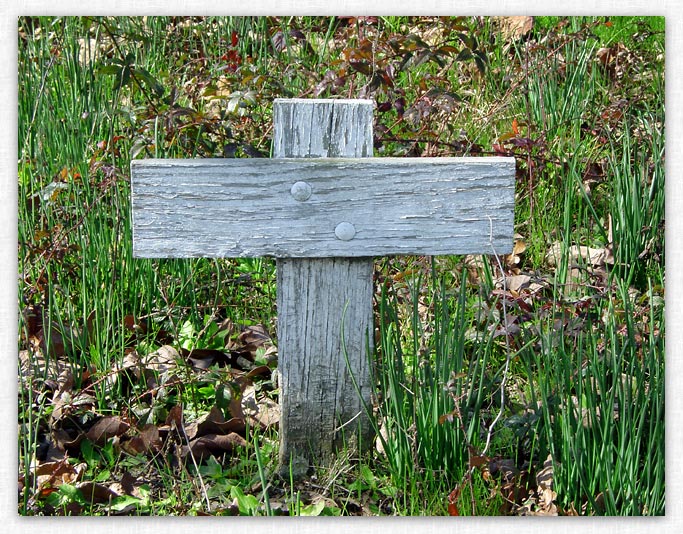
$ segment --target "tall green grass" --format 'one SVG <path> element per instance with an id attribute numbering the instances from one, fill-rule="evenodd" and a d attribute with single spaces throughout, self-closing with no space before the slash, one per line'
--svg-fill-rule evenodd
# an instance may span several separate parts
<path id="1" fill-rule="evenodd" d="M 528 402 L 521 412 L 506 390 L 501 424 L 493 435 L 492 448 L 505 455 L 510 439 L 504 428 L 520 431 L 519 421 L 526 421 L 522 439 L 511 447 L 538 467 L 551 455 L 558 502 L 563 512 L 604 515 L 654 515 L 664 514 L 664 311 L 660 292 L 664 282 L 663 217 L 664 212 L 663 95 L 662 80 L 657 73 L 646 81 L 644 104 L 638 102 L 626 113 L 621 128 L 605 131 L 603 139 L 586 135 L 587 124 L 592 125 L 609 103 L 616 83 L 596 66 L 595 53 L 605 40 L 569 41 L 544 62 L 535 57 L 527 75 L 525 95 L 511 101 L 508 111 L 530 124 L 529 134 L 545 139 L 549 164 L 535 159 L 532 193 L 523 182 L 518 189 L 517 222 L 529 239 L 532 264 L 541 264 L 551 242 L 560 241 L 562 253 L 554 271 L 549 315 L 538 309 L 523 327 L 512 354 L 511 383 L 524 388 Z M 437 488 L 436 480 L 448 479 L 452 489 L 468 468 L 467 443 L 482 451 L 486 433 L 499 408 L 494 403 L 506 360 L 501 347 L 490 334 L 490 324 L 480 329 L 475 344 L 463 337 L 473 326 L 477 300 L 461 279 L 455 296 L 448 273 L 436 271 L 428 293 L 422 280 L 414 284 L 407 302 L 385 290 L 379 304 L 381 338 L 378 373 L 380 403 L 379 416 L 389 436 L 382 440 L 389 467 L 399 486 L 415 499 L 417 486 Z M 588 278 L 568 292 L 577 266 L 569 252 L 575 246 L 610 247 L 615 263 L 606 265 L 606 286 L 601 290 Z M 590 317 L 578 333 L 556 321 L 577 298 L 590 298 Z M 583 182 L 588 163 L 599 162 L 607 169 L 605 181 L 586 194 Z M 443 415 L 452 412 L 452 398 L 448 393 L 449 375 L 464 422 L 465 434 L 457 424 L 443 424 Z M 469 513 L 480 513 L 488 500 L 480 493 Z M 517 50 L 519 64 L 524 65 L 530 52 L 522 45 Z M 417 302 L 431 302 L 428 324 Z M 586 259 L 579 259 L 579 268 L 591 271 Z"/>
<path id="2" fill-rule="evenodd" d="M 464 97 L 452 114 L 460 129 L 487 148 L 518 119 L 523 134 L 546 143 L 521 157 L 515 225 L 529 245 L 521 270 L 547 275 L 552 293 L 535 310 L 511 349 L 494 335 L 501 319 L 491 294 L 496 278 L 493 260 L 476 288 L 461 270 L 454 276 L 440 261 L 401 290 L 383 286 L 377 305 L 379 335 L 375 380 L 378 386 L 377 424 L 384 453 L 371 460 L 374 472 L 387 470 L 399 514 L 446 514 L 446 496 L 469 470 L 468 444 L 481 453 L 491 436 L 489 453 L 538 466 L 550 454 L 554 463 L 555 492 L 563 509 L 586 513 L 635 515 L 664 513 L 664 310 L 661 300 L 664 283 L 664 136 L 663 67 L 654 59 L 664 46 L 656 35 L 644 45 L 633 39 L 634 20 L 573 20 L 562 32 L 580 32 L 589 21 L 593 30 L 566 40 L 551 51 L 534 48 L 533 38 L 558 21 L 543 17 L 531 38 L 507 48 L 491 23 L 479 27 L 481 44 L 490 43 L 486 75 L 466 77 L 458 67 L 436 76 L 435 65 L 426 64 L 399 78 L 408 100 L 419 94 L 418 80 L 436 80 Z M 126 398 L 102 380 L 131 348 L 153 350 L 156 333 L 167 329 L 174 340 L 187 319 L 199 329 L 214 311 L 223 319 L 269 324 L 274 316 L 274 266 L 269 260 L 145 260 L 132 258 L 128 171 L 130 157 L 222 157 L 223 144 L 235 140 L 253 143 L 266 153 L 270 98 L 307 95 L 342 52 L 333 40 L 337 22 L 331 18 L 225 17 L 192 22 L 166 17 L 107 19 L 41 17 L 35 23 L 22 18 L 19 48 L 19 309 L 41 304 L 47 336 L 60 335 L 78 388 L 86 368 L 94 377 L 98 411 L 116 413 L 126 408 Z M 209 101 L 199 97 L 198 82 L 214 85 L 226 74 L 223 54 L 235 47 L 245 67 L 230 82 L 236 92 L 256 91 L 255 100 L 244 103 L 253 117 L 253 131 L 245 130 L 238 114 L 222 113 L 217 126 L 207 118 Z M 50 407 L 49 399 L 30 386 L 20 390 L 20 463 L 27 478 Z M 603 290 L 586 280 L 571 295 L 564 285 L 571 280 L 570 246 L 602 247 L 611 245 L 614 258 Z M 651 59 L 640 63 L 644 73 L 636 87 L 624 87 L 597 66 L 596 50 L 623 40 Z M 579 297 L 591 298 L 592 323 L 577 336 L 555 326 L 555 315 Z M 496 513 L 501 503 L 489 497 L 490 485 L 477 476 L 459 506 L 463 513 Z M 126 57 L 151 77 L 121 83 L 110 66 Z M 619 124 L 605 125 L 600 114 L 619 97 L 630 101 Z M 581 186 L 589 163 L 601 163 L 606 175 L 589 196 Z M 149 321 L 148 339 L 132 343 L 127 317 Z M 554 272 L 545 264 L 545 251 L 557 240 L 564 251 Z M 261 447 L 251 470 L 266 488 L 267 462 Z M 390 33 L 405 31 L 407 18 L 380 18 L 379 24 Z M 310 37 L 311 48 L 295 45 L 294 28 Z M 280 30 L 286 47 L 278 53 L 271 38 Z M 19 329 L 27 338 L 29 325 L 22 316 Z M 521 388 L 527 404 L 511 395 Z M 500 405 L 502 378 L 509 379 Z M 658 30 L 658 19 L 647 23 Z"/>
<path id="3" fill-rule="evenodd" d="M 128 317 L 147 324 L 150 351 L 157 331 L 168 329 L 175 340 L 180 326 L 186 319 L 201 325 L 206 314 L 219 313 L 239 323 L 271 320 L 274 297 L 272 264 L 265 260 L 242 261 L 178 260 L 152 261 L 132 258 L 128 170 L 132 141 L 130 115 L 135 112 L 124 89 L 114 87 L 116 80 L 99 72 L 100 61 L 90 61 L 107 35 L 105 27 L 83 18 L 50 19 L 46 16 L 33 25 L 27 19 L 21 28 L 27 37 L 19 43 L 19 229 L 20 310 L 39 305 L 46 338 L 63 341 L 65 355 L 56 354 L 50 342 L 43 352 L 48 363 L 44 377 L 34 376 L 35 380 L 55 378 L 46 374 L 51 362 L 59 358 L 73 370 L 74 388 L 79 391 L 86 370 L 93 384 L 100 413 L 117 413 L 126 408 L 126 397 L 104 377 L 112 372 L 132 346 Z M 46 400 L 36 399 L 30 386 L 19 393 L 25 399 L 20 416 L 26 418 L 25 431 L 19 435 L 23 469 L 29 469 L 43 424 L 32 411 L 32 404 Z M 133 48 L 144 64 L 163 66 L 167 40 L 156 34 L 140 40 L 139 47 L 119 33 L 120 47 Z M 156 154 L 161 157 L 179 154 L 159 130 Z M 116 32 L 141 33 L 139 18 L 120 19 Z M 20 329 L 23 340 L 34 334 L 22 315 Z M 253 304 L 248 310 L 237 305 L 245 299 Z M 39 414 L 49 413 L 49 404 L 42 404 Z M 151 31 L 164 31 L 161 24 Z"/>
<path id="4" fill-rule="evenodd" d="M 651 332 L 640 341 L 636 341 L 632 318 L 633 309 L 623 285 L 618 294 L 595 310 L 604 316 L 604 323 L 572 340 L 554 333 L 552 324 L 546 325 L 537 346 L 524 351 L 521 356 L 527 366 L 529 382 L 535 384 L 538 392 L 534 397 L 541 407 L 542 416 L 536 429 L 541 437 L 543 447 L 554 458 L 556 490 L 566 510 L 572 508 L 581 513 L 615 515 L 664 514 L 664 389 L 663 332 Z M 650 310 L 650 320 L 661 320 L 662 308 Z M 620 318 L 625 320 L 626 333 L 623 328 Z"/>

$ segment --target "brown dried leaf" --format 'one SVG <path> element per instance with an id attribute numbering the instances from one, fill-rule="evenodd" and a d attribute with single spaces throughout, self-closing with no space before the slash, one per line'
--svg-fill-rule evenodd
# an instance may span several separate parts
<path id="1" fill-rule="evenodd" d="M 469 464 L 470 468 L 475 468 L 483 466 L 488 466 L 490 460 L 487 456 L 478 454 L 478 452 L 472 446 L 468 445 L 469 460 Z"/>
<path id="2" fill-rule="evenodd" d="M 112 488 L 99 483 L 96 483 L 92 481 L 84 481 L 77 484 L 76 486 L 81 492 L 85 500 L 90 503 L 97 504 L 109 503 L 114 499 L 121 496 L 121 494 L 117 492 Z"/>
<path id="3" fill-rule="evenodd" d="M 214 405 L 209 412 L 201 417 L 196 421 L 187 425 L 185 431 L 188 438 L 190 440 L 209 434 L 227 434 L 237 432 L 244 432 L 245 428 L 244 421 L 234 418 L 226 421 L 221 410 Z"/>
<path id="4" fill-rule="evenodd" d="M 553 489 L 553 479 L 554 475 L 552 455 L 548 455 L 541 470 L 536 474 L 536 482 L 538 486 L 537 493 L 537 510 L 535 510 L 534 515 L 553 516 L 558 516 L 558 509 L 554 502 L 557 497 L 556 493 Z"/>
<path id="5" fill-rule="evenodd" d="M 577 263 L 586 264 L 595 267 L 601 267 L 608 263 L 611 255 L 610 251 L 606 248 L 597 249 L 584 246 L 573 245 L 567 249 L 569 263 Z M 556 241 L 549 249 L 546 255 L 546 262 L 552 267 L 556 266 L 562 257 L 562 244 Z"/>
<path id="6" fill-rule="evenodd" d="M 239 435 L 233 432 L 226 435 L 208 434 L 191 441 L 189 446 L 184 446 L 182 450 L 181 457 L 186 458 L 190 452 L 197 462 L 205 460 L 212 455 L 219 455 L 232 452 L 235 447 L 245 447 L 247 444 L 245 439 Z"/>
<path id="7" fill-rule="evenodd" d="M 87 463 L 81 463 L 74 465 L 70 464 L 67 457 L 57 462 L 49 462 L 39 465 L 35 470 L 33 474 L 36 478 L 37 490 L 37 494 L 48 488 L 56 488 L 63 483 L 74 484 L 79 481 L 87 470 Z"/>
<path id="8" fill-rule="evenodd" d="M 528 275 L 519 274 L 521 275 L 507 276 L 506 279 L 506 286 L 509 291 L 518 293 L 522 289 L 528 287 L 531 281 L 531 277 Z"/>
<path id="9" fill-rule="evenodd" d="M 505 482 L 510 482 L 521 473 L 512 459 L 498 458 L 493 458 L 489 464 L 489 471 L 492 476 L 502 475 Z"/>
<path id="10" fill-rule="evenodd" d="M 245 376 L 248 378 L 265 378 L 269 377 L 272 373 L 272 369 L 266 365 L 262 365 L 252 368 Z"/>
<path id="11" fill-rule="evenodd" d="M 472 284 L 479 285 L 481 281 L 481 277 L 480 275 L 485 266 L 485 261 L 483 255 L 467 255 L 465 258 L 465 265 L 467 269 L 468 281 Z"/>
<path id="12" fill-rule="evenodd" d="M 515 234 L 514 239 L 515 239 L 512 253 L 507 255 L 503 255 L 503 260 L 506 265 L 511 268 L 515 267 L 520 264 L 521 260 L 521 255 L 526 251 L 527 247 L 524 237 L 518 234 Z"/>
<path id="13" fill-rule="evenodd" d="M 61 428 L 54 428 L 51 433 L 53 441 L 60 451 L 64 451 L 77 449 L 84 437 L 83 433 L 78 433 L 74 435 L 66 430 Z"/>
<path id="14" fill-rule="evenodd" d="M 544 462 L 543 467 L 536 475 L 536 482 L 540 489 L 552 489 L 554 473 L 552 455 L 551 457 L 550 453 Z"/>
<path id="15" fill-rule="evenodd" d="M 214 349 L 194 349 L 190 351 L 185 349 L 181 349 L 182 354 L 191 364 L 195 369 L 204 370 L 215 364 L 223 367 L 229 363 L 229 356 L 225 352 Z"/>
<path id="16" fill-rule="evenodd" d="M 86 434 L 87 439 L 96 444 L 101 446 L 105 444 L 108 439 L 115 436 L 119 436 L 126 433 L 130 427 L 130 425 L 117 416 L 107 416 L 99 420 L 90 428 Z"/>
<path id="17" fill-rule="evenodd" d="M 141 360 L 142 365 L 146 368 L 163 374 L 168 372 L 173 369 L 177 368 L 178 364 L 181 359 L 180 355 L 174 347 L 169 345 L 164 345 L 157 350 L 149 354 Z"/>
<path id="18" fill-rule="evenodd" d="M 244 328 L 237 338 L 237 351 L 241 354 L 247 356 L 253 361 L 256 355 L 257 350 L 261 347 L 267 346 L 269 347 L 273 345 L 272 340 L 270 336 L 263 325 L 257 324 L 259 325 L 251 325 Z"/>
<path id="19" fill-rule="evenodd" d="M 534 17 L 530 16 L 502 16 L 500 17 L 494 17 L 494 19 L 499 25 L 500 31 L 503 38 L 506 42 L 515 41 L 524 37 L 532 30 L 534 22 Z"/>
<path id="20" fill-rule="evenodd" d="M 122 441 L 121 448 L 126 452 L 134 456 L 140 454 L 155 453 L 160 451 L 162 447 L 162 441 L 160 435 L 159 428 L 153 424 L 148 424 L 138 431 L 138 434 L 125 441 Z"/>
<path id="21" fill-rule="evenodd" d="M 278 404 L 271 399 L 265 396 L 258 400 L 256 397 L 256 391 L 254 387 L 250 386 L 245 391 L 242 398 L 242 409 L 244 414 L 253 422 L 259 425 L 263 428 L 269 428 L 278 424 L 280 419 L 280 409 Z"/>
<path id="22" fill-rule="evenodd" d="M 183 415 L 182 408 L 179 404 L 170 409 L 166 419 L 165 424 L 172 428 L 179 429 L 183 427 Z"/>

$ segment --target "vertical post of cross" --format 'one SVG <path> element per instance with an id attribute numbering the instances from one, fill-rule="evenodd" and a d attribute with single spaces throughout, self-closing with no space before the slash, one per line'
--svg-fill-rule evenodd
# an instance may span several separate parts
<path id="1" fill-rule="evenodd" d="M 325 463 L 342 445 L 358 450 L 368 447 L 372 439 L 372 428 L 365 410 L 371 403 L 370 353 L 373 346 L 373 262 L 371 258 L 282 258 L 277 260 L 278 345 L 281 396 L 280 445 L 281 472 L 299 477 L 304 475 L 311 465 Z M 273 158 L 371 157 L 373 153 L 373 105 L 371 100 L 326 100 L 276 99 L 274 105 L 274 129 Z M 339 221 L 334 230 L 336 239 L 348 240 L 355 236 L 354 221 Z M 291 193 L 297 201 L 304 202 L 314 193 L 308 183 L 293 184 Z"/>

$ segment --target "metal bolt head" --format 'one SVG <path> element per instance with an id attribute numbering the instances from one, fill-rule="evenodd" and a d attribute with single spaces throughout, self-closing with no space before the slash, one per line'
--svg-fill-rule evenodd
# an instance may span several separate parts
<path id="1" fill-rule="evenodd" d="M 312 190 L 311 186 L 307 183 L 302 181 L 298 181 L 292 185 L 290 192 L 293 197 L 298 201 L 306 201 L 312 195 Z"/>
<path id="2" fill-rule="evenodd" d="M 339 239 L 343 241 L 347 241 L 351 240 L 355 236 L 356 230 L 353 224 L 348 222 L 341 222 L 336 226 L 335 231 L 335 236 Z"/>

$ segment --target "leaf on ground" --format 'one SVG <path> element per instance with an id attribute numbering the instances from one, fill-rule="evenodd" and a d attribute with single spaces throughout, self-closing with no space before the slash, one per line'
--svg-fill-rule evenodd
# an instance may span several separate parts
<path id="1" fill-rule="evenodd" d="M 515 293 L 519 293 L 520 290 L 529 287 L 531 280 L 531 276 L 522 274 L 510 276 L 506 276 L 506 285 L 508 290 Z"/>
<path id="2" fill-rule="evenodd" d="M 265 345 L 272 345 L 272 339 L 263 325 L 258 324 L 258 325 L 247 326 L 238 336 L 237 340 L 241 348 L 255 354 L 257 349 Z"/>
<path id="3" fill-rule="evenodd" d="M 462 484 L 459 484 L 456 488 L 452 490 L 448 496 L 448 512 L 450 516 L 460 516 L 459 509 L 457 505 L 462 489 Z"/>
<path id="4" fill-rule="evenodd" d="M 549 454 L 541 469 L 536 476 L 536 481 L 538 485 L 537 493 L 538 493 L 538 509 L 534 515 L 554 516 L 558 515 L 558 509 L 554 502 L 557 497 L 556 493 L 553 489 L 553 479 L 554 475 L 553 466 L 553 460 Z"/>
<path id="5" fill-rule="evenodd" d="M 520 473 L 520 471 L 513 460 L 508 458 L 495 458 L 490 460 L 489 465 L 489 474 L 492 476 L 501 476 L 505 482 L 512 482 Z"/>
<path id="6" fill-rule="evenodd" d="M 43 495 L 47 494 L 56 489 L 62 484 L 74 484 L 82 478 L 88 468 L 86 463 L 73 464 L 72 465 L 66 457 L 59 461 L 43 463 L 36 467 L 32 474 L 35 478 L 35 482 L 37 489 L 36 493 Z"/>
<path id="7" fill-rule="evenodd" d="M 194 369 L 205 370 L 213 365 L 226 366 L 230 361 L 229 355 L 222 351 L 214 349 L 197 349 L 189 350 L 182 348 L 181 352 Z"/>
<path id="8" fill-rule="evenodd" d="M 109 503 L 114 499 L 121 496 L 120 494 L 110 487 L 108 487 L 103 484 L 90 481 L 84 481 L 79 483 L 75 486 L 81 493 L 83 497 L 88 503 L 97 504 L 102 504 Z"/>
<path id="9" fill-rule="evenodd" d="M 170 370 L 175 369 L 181 359 L 179 352 L 172 346 L 165 345 L 141 359 L 142 365 L 146 368 L 161 373 L 166 373 Z"/>
<path id="10" fill-rule="evenodd" d="M 124 360 L 123 365 L 124 370 L 132 372 L 133 376 L 139 379 L 144 376 L 147 388 L 152 389 L 167 381 L 172 372 L 176 370 L 182 360 L 180 353 L 173 346 L 167 345 L 163 345 L 157 350 L 141 357 L 134 351 L 128 354 Z"/>
<path id="11" fill-rule="evenodd" d="M 480 255 L 466 255 L 465 258 L 465 265 L 467 269 L 468 280 L 471 284 L 478 285 L 481 283 L 481 274 L 485 267 L 485 261 L 484 256 Z"/>
<path id="12" fill-rule="evenodd" d="M 253 368 L 248 372 L 245 376 L 250 379 L 257 378 L 266 378 L 270 377 L 273 371 L 268 365 L 261 365 Z"/>
<path id="13" fill-rule="evenodd" d="M 170 409 L 165 421 L 165 425 L 173 429 L 179 429 L 183 427 L 183 417 L 182 408 L 179 404 Z"/>
<path id="14" fill-rule="evenodd" d="M 522 236 L 515 233 L 514 240 L 513 250 L 511 254 L 505 255 L 503 257 L 503 261 L 507 267 L 512 268 L 516 268 L 521 262 L 521 255 L 526 251 L 527 247 L 526 242 Z"/>
<path id="15" fill-rule="evenodd" d="M 187 425 L 185 429 L 185 432 L 189 440 L 192 440 L 208 434 L 227 434 L 235 432 L 244 432 L 245 428 L 244 421 L 234 417 L 227 421 L 225 419 L 222 411 L 214 405 L 209 412 L 201 417 L 196 421 Z"/>
<path id="16" fill-rule="evenodd" d="M 256 390 L 254 386 L 249 386 L 244 392 L 242 399 L 242 409 L 244 414 L 253 422 L 259 425 L 264 429 L 275 426 L 279 423 L 280 417 L 280 408 L 278 404 L 268 397 L 264 396 L 257 400 Z"/>
<path id="17" fill-rule="evenodd" d="M 468 444 L 469 468 L 476 468 L 484 466 L 488 466 L 490 460 L 487 456 L 479 454 L 475 448 Z"/>
<path id="18" fill-rule="evenodd" d="M 126 433 L 130 427 L 130 425 L 118 416 L 108 416 L 100 419 L 87 431 L 86 436 L 93 443 L 101 446 L 105 444 L 107 440 L 115 436 L 120 436 Z"/>
<path id="19" fill-rule="evenodd" d="M 198 463 L 208 459 L 212 455 L 221 455 L 227 453 L 231 453 L 235 447 L 244 447 L 248 444 L 245 439 L 235 432 L 223 435 L 215 434 L 208 434 L 194 440 L 190 441 L 189 447 L 185 445 L 182 450 L 181 457 L 186 458 L 190 453 Z"/>
<path id="20" fill-rule="evenodd" d="M 532 30 L 534 22 L 534 17 L 530 16 L 502 16 L 498 17 L 493 17 L 493 20 L 498 23 L 501 35 L 506 42 L 516 41 L 524 37 Z"/>
<path id="21" fill-rule="evenodd" d="M 552 456 L 548 454 L 548 456 L 544 462 L 543 467 L 536 475 L 536 482 L 539 488 L 544 489 L 552 489 L 553 483 L 554 473 Z"/>
<path id="22" fill-rule="evenodd" d="M 585 246 L 573 245 L 567 248 L 567 253 L 568 261 L 572 264 L 578 263 L 596 267 L 601 267 L 610 262 L 611 258 L 611 251 L 607 248 L 593 248 Z M 551 246 L 546 254 L 546 262 L 552 267 L 556 267 L 562 258 L 563 245 L 559 242 L 556 242 Z"/>
<path id="23" fill-rule="evenodd" d="M 156 425 L 148 424 L 137 430 L 137 434 L 127 439 L 120 440 L 121 447 L 124 451 L 133 456 L 141 454 L 156 453 L 160 451 L 162 447 L 162 442 L 159 429 Z"/>

